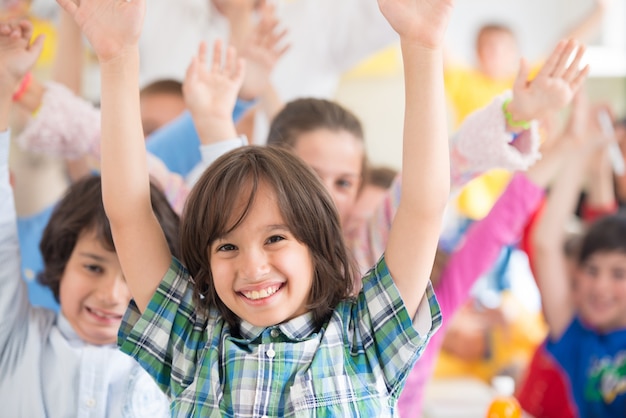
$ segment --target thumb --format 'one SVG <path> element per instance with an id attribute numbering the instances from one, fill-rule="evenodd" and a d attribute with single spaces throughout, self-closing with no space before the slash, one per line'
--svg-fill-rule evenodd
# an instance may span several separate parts
<path id="1" fill-rule="evenodd" d="M 31 44 L 28 48 L 28 50 L 33 60 L 33 66 L 37 60 L 41 54 L 41 53 L 43 49 L 45 39 L 45 35 L 39 35 Z"/>
<path id="2" fill-rule="evenodd" d="M 518 73 L 513 87 L 514 91 L 518 92 L 526 88 L 528 82 L 528 78 L 530 73 L 530 67 L 527 61 L 523 58 L 521 58 L 520 61 Z"/>

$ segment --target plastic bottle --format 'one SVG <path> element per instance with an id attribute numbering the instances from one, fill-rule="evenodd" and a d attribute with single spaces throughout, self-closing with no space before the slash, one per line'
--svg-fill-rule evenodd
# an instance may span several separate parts
<path id="1" fill-rule="evenodd" d="M 497 395 L 491 403 L 487 413 L 486 418 L 522 418 L 522 410 L 520 405 L 516 398 L 513 396 L 515 388 L 515 382 L 513 378 L 509 376 L 497 376 L 492 379 L 492 383 Z"/>

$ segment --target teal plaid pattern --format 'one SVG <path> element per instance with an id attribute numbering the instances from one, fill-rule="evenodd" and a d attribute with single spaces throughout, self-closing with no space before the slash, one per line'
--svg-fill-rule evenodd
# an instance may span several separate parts
<path id="1" fill-rule="evenodd" d="M 143 316 L 131 302 L 119 332 L 118 341 L 122 351 L 135 358 L 155 380 L 172 401 L 172 415 L 180 417 L 369 417 L 397 416 L 396 404 L 407 375 L 441 322 L 440 310 L 430 284 L 414 320 L 423 322 L 425 314 L 431 324 L 429 332 L 422 336 L 416 331 L 390 275 L 383 256 L 363 280 L 363 287 L 357 298 L 339 303 L 327 324 L 318 330 L 313 328 L 310 314 L 306 314 L 285 323 L 268 328 L 260 328 L 244 322 L 235 330 L 228 326 L 215 309 L 204 315 L 195 311 L 192 297 L 193 291 L 187 271 L 175 258 Z"/>

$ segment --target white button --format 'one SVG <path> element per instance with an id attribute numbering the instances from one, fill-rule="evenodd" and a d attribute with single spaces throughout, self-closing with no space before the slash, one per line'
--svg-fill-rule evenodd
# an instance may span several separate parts
<path id="1" fill-rule="evenodd" d="M 279 331 L 276 329 L 272 329 L 270 333 L 271 337 L 273 338 L 277 338 L 279 335 Z"/>
<path id="2" fill-rule="evenodd" d="M 31 269 L 27 268 L 25 269 L 24 270 L 24 274 L 25 278 L 29 281 L 31 281 L 35 279 L 35 272 Z"/>
<path id="3" fill-rule="evenodd" d="M 92 398 L 88 398 L 85 403 L 87 407 L 92 408 L 94 408 L 96 404 L 96 400 Z"/>
<path id="4" fill-rule="evenodd" d="M 274 350 L 272 349 L 268 349 L 270 350 L 267 350 L 266 354 L 268 357 L 269 358 L 274 358 L 276 354 Z"/>

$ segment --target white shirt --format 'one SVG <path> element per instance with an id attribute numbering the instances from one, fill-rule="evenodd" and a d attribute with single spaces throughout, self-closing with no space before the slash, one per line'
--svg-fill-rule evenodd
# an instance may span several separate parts
<path id="1" fill-rule="evenodd" d="M 137 417 L 156 418 L 169 416 L 169 402 L 154 382 L 134 360 L 120 352 L 116 346 L 93 346 L 81 340 L 64 317 L 46 309 L 32 307 L 28 300 L 26 284 L 20 277 L 20 262 L 15 210 L 12 189 L 9 183 L 8 169 L 9 131 L 0 133 L 0 366 L 0 416 L 13 417 L 83 418 L 92 417 Z"/>

